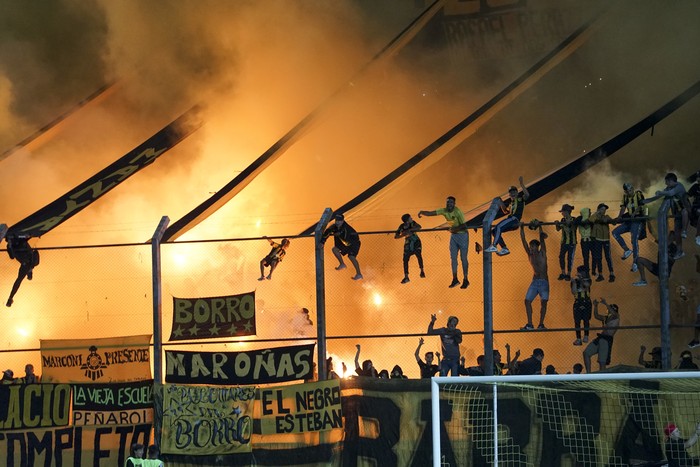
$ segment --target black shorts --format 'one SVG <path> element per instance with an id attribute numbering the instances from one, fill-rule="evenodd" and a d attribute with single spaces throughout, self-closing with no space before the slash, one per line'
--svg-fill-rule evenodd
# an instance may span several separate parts
<path id="1" fill-rule="evenodd" d="M 360 241 L 354 242 L 349 245 L 344 245 L 341 241 L 336 241 L 335 245 L 338 249 L 342 256 L 349 256 L 356 257 L 359 253 L 361 243 Z"/>
<path id="2" fill-rule="evenodd" d="M 573 311 L 574 319 L 577 320 L 590 321 L 592 314 L 592 304 L 591 299 L 588 298 L 584 299 L 576 299 L 573 306 Z"/>
<path id="3" fill-rule="evenodd" d="M 271 256 L 267 256 L 263 258 L 262 263 L 265 266 L 271 266 L 279 262 L 279 259 L 276 258 Z"/>

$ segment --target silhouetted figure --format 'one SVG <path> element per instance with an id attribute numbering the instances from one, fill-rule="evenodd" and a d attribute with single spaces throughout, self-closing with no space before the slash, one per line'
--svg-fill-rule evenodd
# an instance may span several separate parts
<path id="1" fill-rule="evenodd" d="M 131 444 L 130 452 L 130 456 L 126 460 L 125 467 L 134 467 L 143 465 L 143 459 L 145 448 L 144 444 L 137 443 Z"/>
<path id="2" fill-rule="evenodd" d="M 268 254 L 260 262 L 260 269 L 261 275 L 258 280 L 261 281 L 265 279 L 264 267 L 269 266 L 270 270 L 266 278 L 270 280 L 274 271 L 279 263 L 282 261 L 290 244 L 289 240 L 285 238 L 281 243 L 277 243 L 270 239 L 267 239 L 272 248 Z"/>
<path id="3" fill-rule="evenodd" d="M 147 458 L 150 462 L 146 465 L 157 467 L 164 467 L 164 463 L 159 458 L 160 453 L 158 447 L 152 444 L 148 447 L 147 452 Z"/>
<path id="4" fill-rule="evenodd" d="M 34 372 L 34 366 L 31 364 L 26 364 L 25 367 L 25 375 L 22 379 L 22 383 L 25 384 L 35 384 L 39 382 L 38 378 Z"/>
<path id="5" fill-rule="evenodd" d="M 424 268 L 422 254 L 422 246 L 421 241 L 416 232 L 421 229 L 421 225 L 417 223 L 411 218 L 410 214 L 407 213 L 402 216 L 402 224 L 400 224 L 395 233 L 395 239 L 405 238 L 403 259 L 404 277 L 401 282 L 403 284 L 410 282 L 409 275 L 409 261 L 411 256 L 416 256 L 420 270 L 420 277 L 425 278 Z"/>
<path id="6" fill-rule="evenodd" d="M 325 244 L 325 242 L 330 236 L 334 236 L 334 246 L 332 249 L 333 254 L 339 262 L 339 265 L 334 269 L 341 270 L 347 267 L 342 257 L 348 255 L 348 258 L 353 265 L 356 273 L 352 278 L 354 280 L 359 280 L 363 279 L 360 269 L 359 263 L 356 257 L 359 253 L 361 243 L 359 235 L 355 229 L 345 222 L 343 214 L 337 213 L 334 216 L 334 225 L 330 226 L 323 232 L 321 244 Z"/>
<path id="7" fill-rule="evenodd" d="M 38 265 L 40 260 L 38 251 L 29 246 L 28 237 L 19 236 L 21 237 L 7 237 L 7 252 L 11 259 L 16 259 L 20 264 L 17 278 L 14 283 L 9 297 L 5 306 L 10 307 L 13 303 L 13 299 L 25 277 L 31 281 L 33 277 L 33 269 Z"/>

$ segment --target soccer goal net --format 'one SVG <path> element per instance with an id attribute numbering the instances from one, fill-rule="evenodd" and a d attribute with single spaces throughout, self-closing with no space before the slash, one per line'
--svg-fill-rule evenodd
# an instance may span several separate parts
<path id="1" fill-rule="evenodd" d="M 666 432 L 677 426 L 683 439 L 693 438 L 700 418 L 700 380 L 697 373 L 670 372 L 666 373 L 649 373 L 472 377 L 433 377 L 431 386 L 433 466 L 665 466 L 666 451 L 671 448 Z M 700 457 L 700 442 L 686 448 L 687 456 Z"/>

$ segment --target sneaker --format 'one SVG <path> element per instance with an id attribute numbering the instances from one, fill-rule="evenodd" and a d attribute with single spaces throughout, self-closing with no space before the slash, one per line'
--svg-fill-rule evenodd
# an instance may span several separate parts
<path id="1" fill-rule="evenodd" d="M 497 255 L 500 256 L 504 256 L 510 254 L 510 251 L 506 248 L 502 248 L 501 250 L 497 252 Z"/>
<path id="2" fill-rule="evenodd" d="M 347 267 L 344 263 L 342 264 L 338 264 L 340 265 L 335 268 L 335 269 L 339 271 L 340 270 L 346 269 Z"/>
<path id="3" fill-rule="evenodd" d="M 404 277 L 401 282 L 401 284 L 404 284 L 410 282 L 410 279 L 408 277 Z"/>
<path id="4" fill-rule="evenodd" d="M 449 286 L 449 288 L 453 288 L 460 284 L 459 280 L 456 278 L 454 278 Z"/>
<path id="5" fill-rule="evenodd" d="M 583 343 L 588 343 L 589 339 L 589 338 L 586 334 L 583 338 Z"/>
<path id="6" fill-rule="evenodd" d="M 582 344 L 582 343 L 581 339 L 577 338 L 573 343 L 574 346 L 581 346 Z"/>
<path id="7" fill-rule="evenodd" d="M 679 251 L 674 257 L 673 259 L 676 260 L 683 258 L 685 255 L 686 254 L 682 251 Z"/>
<path id="8" fill-rule="evenodd" d="M 563 273 L 562 273 L 558 276 L 558 280 L 564 280 L 566 277 L 567 276 Z"/>
<path id="9" fill-rule="evenodd" d="M 350 279 L 355 280 L 361 280 L 363 279 L 363 275 L 361 274 L 357 274 Z"/>
<path id="10" fill-rule="evenodd" d="M 685 230 L 683 230 L 681 234 L 681 236 L 683 239 L 687 238 L 687 231 Z"/>
<path id="11" fill-rule="evenodd" d="M 528 323 L 529 324 L 527 324 L 521 328 L 520 329 L 524 331 L 534 330 L 534 326 L 533 325 Z"/>
<path id="12" fill-rule="evenodd" d="M 258 281 L 263 281 L 266 279 L 264 278 L 266 277 L 262 276 L 258 278 Z"/>
<path id="13" fill-rule="evenodd" d="M 622 256 L 622 258 L 623 260 L 628 258 L 628 257 L 632 255 L 632 251 L 630 250 L 625 250 L 625 251 Z"/>
<path id="14" fill-rule="evenodd" d="M 604 276 L 601 274 L 602 275 L 598 275 L 597 279 L 596 277 L 596 282 L 600 282 L 605 280 Z"/>
<path id="15" fill-rule="evenodd" d="M 632 285 L 636 287 L 640 287 L 645 286 L 648 284 L 645 280 L 639 280 L 641 281 L 634 282 Z"/>
<path id="16" fill-rule="evenodd" d="M 494 245 L 490 245 L 490 246 L 484 249 L 483 251 L 491 253 L 497 252 L 497 247 Z"/>
<path id="17" fill-rule="evenodd" d="M 466 289 L 470 284 L 470 282 L 466 279 L 465 279 L 460 287 L 462 289 Z"/>
<path id="18" fill-rule="evenodd" d="M 615 275 L 611 273 L 608 280 L 610 281 L 608 282 L 612 282 L 611 283 L 615 281 Z"/>
<path id="19" fill-rule="evenodd" d="M 425 278 L 426 276 L 424 272 L 424 271 L 421 270 L 420 274 L 420 278 Z"/>
<path id="20" fill-rule="evenodd" d="M 632 267 L 631 268 L 631 272 L 638 272 L 638 267 L 637 263 L 633 263 Z"/>
<path id="21" fill-rule="evenodd" d="M 543 324 L 539 324 L 537 328 L 537 329 L 542 330 L 546 329 L 545 325 Z"/>
<path id="22" fill-rule="evenodd" d="M 692 349 L 692 348 L 696 348 L 696 347 L 700 346 L 700 341 L 693 339 L 688 345 L 688 347 Z"/>
<path id="23" fill-rule="evenodd" d="M 570 274 L 565 274 L 564 276 L 564 280 L 569 281 L 571 280 L 571 278 Z"/>

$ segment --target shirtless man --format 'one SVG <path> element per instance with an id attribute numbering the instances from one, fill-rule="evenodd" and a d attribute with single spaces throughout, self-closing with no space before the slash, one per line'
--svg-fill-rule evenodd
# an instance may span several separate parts
<path id="1" fill-rule="evenodd" d="M 615 304 L 608 304 L 604 297 L 599 300 L 593 300 L 593 311 L 594 317 L 602 322 L 603 326 L 603 330 L 586 348 L 583 353 L 584 362 L 587 374 L 591 372 L 591 357 L 596 354 L 598 355 L 599 371 L 605 371 L 607 366 L 610 362 L 610 358 L 614 335 L 619 327 L 620 321 L 618 306 Z M 607 307 L 608 313 L 604 315 L 598 313 L 598 306 L 599 302 Z"/>
<path id="2" fill-rule="evenodd" d="M 541 224 L 537 221 L 530 222 L 531 228 L 538 227 L 540 240 L 532 240 L 528 243 L 525 238 L 524 225 L 520 225 L 520 235 L 523 246 L 528 256 L 529 261 L 533 269 L 534 275 L 525 297 L 525 304 L 527 319 L 527 324 L 520 330 L 533 330 L 532 313 L 533 315 L 532 303 L 538 294 L 540 296 L 541 304 L 539 324 L 537 329 L 545 329 L 544 321 L 547 309 L 547 304 L 549 296 L 549 286 L 547 270 L 546 246 L 545 241 L 547 234 L 543 232 Z"/>

